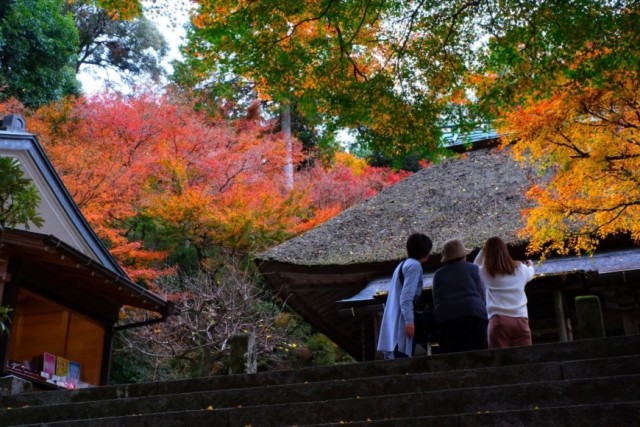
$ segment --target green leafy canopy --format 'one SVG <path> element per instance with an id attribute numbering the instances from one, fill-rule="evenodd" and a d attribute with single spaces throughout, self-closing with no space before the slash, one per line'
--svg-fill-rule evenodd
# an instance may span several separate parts
<path id="1" fill-rule="evenodd" d="M 9 157 L 0 157 L 0 229 L 7 227 L 13 228 L 18 225 L 23 225 L 28 229 L 30 223 L 40 228 L 44 223 L 44 219 L 39 214 L 37 209 L 41 199 L 38 190 L 32 183 L 30 179 L 24 177 L 24 173 L 21 168 L 17 159 Z"/>
<path id="2" fill-rule="evenodd" d="M 14 2 L 4 2 L 0 15 L 0 88 L 0 100 L 16 98 L 29 107 L 36 107 L 65 96 L 79 93 L 79 86 L 75 76 L 76 50 L 78 43 L 78 32 L 72 17 L 62 14 L 64 0 L 25 0 Z"/>
<path id="3" fill-rule="evenodd" d="M 224 98 L 232 98 L 234 91 L 223 88 L 247 84 L 260 97 L 279 103 L 295 100 L 301 112 L 330 132 L 346 128 L 352 130 L 360 146 L 389 154 L 434 152 L 441 142 L 443 126 L 462 132 L 494 118 L 532 94 L 543 97 L 562 88 L 566 78 L 599 83 L 607 82 L 607 72 L 613 68 L 638 69 L 638 3 L 630 0 L 545 0 L 526 2 L 518 0 L 399 0 L 335 1 L 265 0 L 253 2 L 199 0 L 185 52 L 186 61 L 178 69 L 176 80 L 193 88 L 208 89 Z"/>

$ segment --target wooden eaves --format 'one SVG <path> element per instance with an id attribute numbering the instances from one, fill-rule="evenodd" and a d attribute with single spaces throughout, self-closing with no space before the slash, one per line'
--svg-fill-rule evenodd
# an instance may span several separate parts
<path id="1" fill-rule="evenodd" d="M 26 280 L 28 286 L 42 294 L 50 296 L 54 299 L 65 301 L 71 304 L 81 298 L 83 304 L 75 303 L 79 312 L 88 311 L 82 306 L 87 306 L 96 312 L 92 315 L 104 316 L 106 320 L 113 322 L 113 307 L 127 306 L 156 313 L 161 320 L 176 312 L 172 304 L 131 281 L 127 276 L 119 274 L 80 252 L 56 237 L 22 230 L 6 229 L 2 245 L 2 252 L 10 254 L 13 261 L 18 260 L 20 265 L 28 265 L 28 269 L 21 269 L 19 273 L 22 279 Z M 43 276 L 50 280 L 42 280 Z M 8 282 L 11 277 L 5 277 Z"/>

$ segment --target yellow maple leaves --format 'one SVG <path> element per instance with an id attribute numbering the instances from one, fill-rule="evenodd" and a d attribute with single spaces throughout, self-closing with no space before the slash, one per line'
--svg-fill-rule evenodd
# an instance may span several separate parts
<path id="1" fill-rule="evenodd" d="M 111 13 L 118 19 L 125 19 L 125 20 L 134 18 L 140 15 L 142 11 L 142 6 L 139 0 L 97 0 L 98 5 Z"/>
<path id="2" fill-rule="evenodd" d="M 636 240 L 640 240 L 640 125 L 640 80 L 636 74 L 620 72 L 610 76 L 611 84 L 602 87 L 567 85 L 566 90 L 543 100 L 532 100 L 506 115 L 499 130 L 519 142 L 513 148 L 514 156 L 521 161 L 528 161 L 538 169 L 537 183 L 526 194 L 535 205 L 524 212 L 526 224 L 521 234 L 530 240 L 530 250 L 547 253 L 553 251 L 562 253 L 592 251 L 600 239 L 621 233 L 628 233 Z"/>

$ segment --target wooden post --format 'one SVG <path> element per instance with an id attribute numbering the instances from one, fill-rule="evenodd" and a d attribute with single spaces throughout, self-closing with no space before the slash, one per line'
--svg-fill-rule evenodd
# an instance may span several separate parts
<path id="1" fill-rule="evenodd" d="M 230 361 L 229 374 L 252 374 L 257 372 L 257 357 L 255 347 L 255 335 L 251 333 L 247 334 L 237 335 L 230 338 Z"/>
<path id="2" fill-rule="evenodd" d="M 564 309 L 564 302 L 563 295 L 561 290 L 554 290 L 554 301 L 556 320 L 557 325 L 558 329 L 558 338 L 560 342 L 567 342 L 568 340 Z"/>
<path id="3" fill-rule="evenodd" d="M 372 316 L 374 336 L 373 342 L 374 348 L 373 347 L 374 355 L 374 359 L 378 359 L 382 358 L 380 353 L 377 350 L 378 341 L 379 337 L 381 317 L 380 312 L 374 312 Z"/>
<path id="4" fill-rule="evenodd" d="M 9 282 L 11 278 L 8 272 L 8 259 L 0 257 L 0 306 L 3 301 L 3 297 L 5 286 L 5 282 Z M 1 247 L 0 250 L 1 252 Z"/>
<path id="5" fill-rule="evenodd" d="M 600 338 L 606 336 L 602 312 L 599 298 L 595 295 L 584 295 L 575 297 L 576 311 L 578 322 L 578 329 L 577 334 L 579 339 L 592 338 Z"/>

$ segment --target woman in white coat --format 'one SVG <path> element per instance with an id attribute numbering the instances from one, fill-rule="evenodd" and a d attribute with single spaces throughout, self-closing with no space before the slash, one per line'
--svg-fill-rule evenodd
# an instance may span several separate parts
<path id="1" fill-rule="evenodd" d="M 486 294 L 487 312 L 489 317 L 488 334 L 489 348 L 501 348 L 517 346 L 530 346 L 532 342 L 531 333 L 528 321 L 527 298 L 525 292 L 525 285 L 534 278 L 534 270 L 532 261 L 528 260 L 524 263 L 519 262 L 512 259 L 504 242 L 498 237 L 493 237 L 488 239 L 474 261 L 474 263 L 480 266 L 480 276 L 486 288 Z"/>

